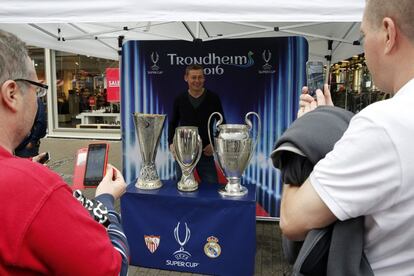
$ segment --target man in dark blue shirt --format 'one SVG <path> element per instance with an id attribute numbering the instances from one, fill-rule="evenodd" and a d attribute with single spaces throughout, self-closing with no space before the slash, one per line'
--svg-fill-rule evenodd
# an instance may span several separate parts
<path id="1" fill-rule="evenodd" d="M 175 98 L 173 108 L 173 112 L 169 122 L 169 126 L 168 141 L 170 146 L 170 150 L 175 158 L 173 143 L 173 139 L 176 127 L 181 126 L 194 126 L 198 127 L 199 134 L 202 140 L 203 146 L 203 153 L 196 167 L 198 174 L 203 182 L 216 183 L 218 182 L 217 174 L 213 154 L 213 149 L 209 142 L 208 133 L 208 120 L 210 115 L 214 112 L 219 112 L 224 116 L 222 105 L 219 96 L 204 87 L 205 80 L 203 67 L 199 65 L 190 65 L 187 66 L 184 78 L 188 85 L 188 91 L 182 93 Z M 179 179 L 181 176 L 181 168 L 176 164 L 176 172 Z"/>

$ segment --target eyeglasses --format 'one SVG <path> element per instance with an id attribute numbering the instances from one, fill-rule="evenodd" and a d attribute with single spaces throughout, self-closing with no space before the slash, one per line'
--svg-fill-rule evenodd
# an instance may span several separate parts
<path id="1" fill-rule="evenodd" d="M 23 79 L 16 79 L 13 81 L 24 81 L 30 83 L 32 85 L 36 86 L 36 95 L 37 97 L 41 97 L 45 96 L 48 90 L 48 85 L 37 82 L 31 80 Z"/>

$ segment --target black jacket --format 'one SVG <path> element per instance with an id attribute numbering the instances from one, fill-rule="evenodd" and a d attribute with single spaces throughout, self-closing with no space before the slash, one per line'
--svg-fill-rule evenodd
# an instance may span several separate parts
<path id="1" fill-rule="evenodd" d="M 47 123 L 45 107 L 40 97 L 39 99 L 38 97 L 37 102 L 38 107 L 36 115 L 35 120 L 30 133 L 19 145 L 15 150 L 17 152 L 24 149 L 27 145 L 30 142 L 34 144 L 37 144 L 40 140 L 42 138 L 46 135 L 47 129 Z"/>
<path id="2" fill-rule="evenodd" d="M 363 239 L 364 229 L 364 216 L 343 221 L 337 221 L 324 229 L 314 229 L 307 234 L 304 243 L 290 241 L 283 237 L 283 250 L 290 262 L 294 262 L 293 275 L 297 276 L 302 275 L 365 276 L 374 274 L 364 253 L 364 243 Z M 298 119 L 286 130 L 277 142 L 271 155 L 274 166 L 281 170 L 283 182 L 294 185 L 300 185 L 306 180 L 316 163 L 332 150 L 335 144 L 342 136 L 348 126 L 353 114 L 343 109 L 330 106 L 321 106 Z"/>
<path id="3" fill-rule="evenodd" d="M 203 143 L 203 148 L 210 143 L 208 137 L 208 131 L 207 127 L 209 116 L 214 112 L 220 112 L 224 116 L 222 105 L 220 99 L 218 95 L 206 89 L 204 93 L 206 93 L 204 98 L 202 102 L 199 107 L 195 109 L 192 105 L 189 99 L 189 93 L 185 92 L 176 97 L 174 101 L 172 117 L 171 115 L 169 122 L 168 137 L 168 141 L 169 145 L 173 143 L 173 139 L 176 127 L 181 126 L 197 126 L 201 138 Z M 212 131 L 211 125 L 209 130 Z"/>

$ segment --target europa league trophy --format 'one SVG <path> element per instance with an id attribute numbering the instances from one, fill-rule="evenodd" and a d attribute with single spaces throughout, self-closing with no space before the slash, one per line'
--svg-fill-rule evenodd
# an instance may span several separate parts
<path id="1" fill-rule="evenodd" d="M 182 176 L 180 180 L 177 184 L 178 190 L 186 192 L 193 191 L 198 189 L 198 184 L 193 175 L 193 170 L 200 159 L 202 152 L 202 142 L 200 137 L 198 133 L 198 127 L 190 126 L 182 126 L 176 128 L 173 143 L 175 151 L 175 156 L 176 160 L 180 166 L 182 171 Z"/>
<path id="2" fill-rule="evenodd" d="M 210 143 L 212 145 L 215 157 L 218 161 L 220 167 L 228 181 L 225 188 L 219 190 L 219 193 L 226 196 L 242 196 L 248 193 L 247 188 L 241 185 L 240 180 L 243 173 L 249 163 L 258 140 L 261 126 L 259 115 L 254 112 L 250 112 L 245 115 L 245 119 L 246 125 L 242 124 L 222 124 L 223 118 L 219 112 L 215 112 L 210 115 L 208 122 L 208 128 Z M 211 119 L 216 113 L 220 118 L 215 125 L 219 132 L 216 138 L 214 138 L 215 144 L 211 143 L 210 126 Z M 255 115 L 257 117 L 258 127 L 257 134 L 254 144 L 249 132 L 252 128 L 252 122 L 247 118 L 251 115 Z"/>
<path id="3" fill-rule="evenodd" d="M 140 174 L 135 186 L 140 189 L 152 190 L 160 188 L 162 184 L 158 175 L 155 164 L 155 160 L 162 130 L 166 115 L 156 114 L 145 114 L 137 112 L 133 113 L 135 126 L 142 158 L 142 166 L 140 172 Z"/>

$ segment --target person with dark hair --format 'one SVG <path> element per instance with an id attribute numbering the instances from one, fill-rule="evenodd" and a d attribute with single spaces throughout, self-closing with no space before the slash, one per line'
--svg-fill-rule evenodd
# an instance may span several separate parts
<path id="1" fill-rule="evenodd" d="M 412 0 L 367 0 L 361 26 L 361 30 L 367 65 L 375 83 L 381 90 L 394 94 L 392 98 L 369 105 L 352 118 L 348 128 L 342 137 L 325 157 L 317 163 L 309 177 L 301 186 L 285 184 L 282 197 L 280 226 L 284 235 L 291 240 L 302 240 L 311 230 L 325 227 L 338 220 L 343 221 L 353 218 L 364 216 L 364 251 L 375 275 L 414 275 L 414 240 L 411 233 L 414 229 L 414 174 L 413 165 L 414 147 L 411 140 L 414 135 L 414 64 L 414 6 Z M 330 92 L 326 84 L 324 91 L 318 90 L 316 99 L 307 94 L 307 88 L 304 88 L 300 100 L 299 117 L 321 105 L 332 105 Z"/>
<path id="2" fill-rule="evenodd" d="M 16 156 L 23 157 L 33 157 L 39 155 L 40 139 L 46 135 L 47 125 L 45 107 L 40 97 L 38 97 L 37 102 L 37 110 L 34 123 L 29 135 L 22 142 L 14 151 Z"/>
<path id="3" fill-rule="evenodd" d="M 127 275 L 129 250 L 120 222 L 120 216 L 114 211 L 114 200 L 118 199 L 126 190 L 126 184 L 119 170 L 109 165 L 106 174 L 95 191 L 96 198 L 87 207 L 93 211 L 93 217 L 72 194 L 71 190 L 61 177 L 44 166 L 28 159 L 14 156 L 13 151 L 28 135 L 33 125 L 38 106 L 36 98 L 45 96 L 49 87 L 39 82 L 32 62 L 29 57 L 25 44 L 14 35 L 0 30 L 0 199 L 0 206 L 2 217 L 0 232 L 0 275 Z M 77 193 L 77 199 L 82 198 Z M 104 214 L 107 219 L 102 219 Z"/>
<path id="4" fill-rule="evenodd" d="M 208 120 L 210 115 L 214 112 L 219 112 L 224 116 L 222 105 L 219 96 L 204 87 L 205 79 L 203 67 L 199 65 L 188 65 L 185 71 L 184 79 L 188 85 L 188 91 L 182 93 L 175 98 L 173 106 L 173 112 L 169 122 L 168 139 L 170 149 L 175 159 L 175 154 L 173 144 L 173 139 L 176 127 L 181 126 L 197 126 L 203 145 L 203 152 L 199 161 L 196 167 L 198 174 L 203 182 L 217 183 L 218 179 L 213 154 L 213 149 L 209 142 L 208 133 Z M 181 170 L 176 161 L 176 171 L 178 179 L 181 177 Z"/>

